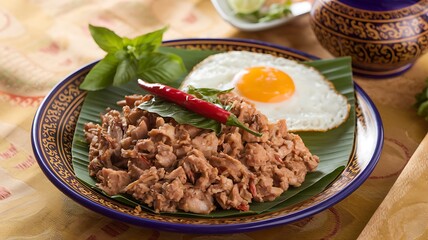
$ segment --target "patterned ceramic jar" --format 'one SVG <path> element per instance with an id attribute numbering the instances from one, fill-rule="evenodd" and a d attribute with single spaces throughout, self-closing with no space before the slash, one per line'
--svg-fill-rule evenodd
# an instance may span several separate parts
<path id="1" fill-rule="evenodd" d="M 353 61 L 354 73 L 371 77 L 389 77 L 398 75 L 409 69 L 416 59 L 428 49 L 428 0 L 316 0 L 311 12 L 311 25 L 314 32 L 322 46 L 335 56 L 351 56 Z"/>

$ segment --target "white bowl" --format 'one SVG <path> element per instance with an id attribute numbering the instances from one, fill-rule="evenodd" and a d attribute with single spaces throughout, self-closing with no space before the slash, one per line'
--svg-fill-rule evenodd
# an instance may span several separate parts
<path id="1" fill-rule="evenodd" d="M 290 8 L 291 14 L 281 18 L 266 22 L 254 23 L 249 22 L 237 17 L 227 2 L 227 0 L 211 0 L 211 2 L 221 17 L 228 22 L 233 26 L 241 30 L 246 31 L 255 31 L 264 30 L 278 26 L 283 24 L 298 16 L 306 14 L 310 12 L 312 5 L 309 1 L 305 1 L 293 3 Z"/>

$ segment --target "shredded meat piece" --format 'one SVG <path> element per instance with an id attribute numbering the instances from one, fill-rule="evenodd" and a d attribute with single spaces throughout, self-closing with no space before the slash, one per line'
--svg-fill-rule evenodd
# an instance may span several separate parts
<path id="1" fill-rule="evenodd" d="M 125 171 L 121 170 L 115 170 L 108 168 L 103 168 L 102 170 L 97 173 L 97 179 L 102 182 L 97 184 L 97 186 L 108 194 L 110 195 L 114 195 L 122 192 L 125 187 L 130 183 L 130 176 Z"/>
<path id="2" fill-rule="evenodd" d="M 229 205 L 228 200 L 231 191 L 234 185 L 232 180 L 226 177 L 221 175 L 218 181 L 211 185 L 208 191 L 209 192 L 213 195 L 219 205 L 224 209 L 230 209 L 231 205 Z"/>
<path id="3" fill-rule="evenodd" d="M 257 171 L 269 161 L 269 157 L 267 152 L 265 148 L 261 145 L 256 143 L 248 143 L 245 145 L 244 158 L 247 167 L 253 168 L 256 172 Z"/>
<path id="4" fill-rule="evenodd" d="M 211 212 L 211 211 L 215 209 L 215 207 L 212 195 L 197 188 L 192 187 L 188 187 L 185 192 L 183 197 L 179 204 L 180 208 L 186 212 L 189 212 L 207 214 Z"/>
<path id="5" fill-rule="evenodd" d="M 247 211 L 249 210 L 249 206 L 247 201 L 244 200 L 240 193 L 238 184 L 235 184 L 232 189 L 229 199 L 227 203 L 232 207 L 238 209 L 238 210 Z"/>
<path id="6" fill-rule="evenodd" d="M 189 125 L 177 125 L 175 133 L 177 137 L 175 142 L 173 146 L 174 150 L 175 155 L 176 153 L 177 158 L 182 158 L 189 152 L 193 149 L 193 147 L 189 130 L 192 128 L 186 127 Z"/>
<path id="7" fill-rule="evenodd" d="M 152 95 L 131 95 L 118 102 L 123 111 L 109 110 L 101 116 L 101 124 L 87 123 L 84 128 L 85 138 L 89 145 L 89 174 L 97 179 L 99 187 L 110 195 L 125 193 L 129 194 L 142 203 L 154 208 L 155 212 L 171 212 L 182 211 L 207 214 L 219 207 L 223 209 L 235 209 L 248 212 L 251 202 L 261 202 L 272 201 L 291 187 L 301 186 L 308 172 L 315 171 L 319 162 L 319 158 L 311 154 L 299 136 L 288 132 L 285 119 L 274 123 L 269 123 L 266 117 L 257 110 L 254 105 L 231 93 L 219 95 L 221 103 L 231 107 L 231 111 L 245 124 L 252 129 L 263 133 L 262 137 L 257 137 L 237 127 L 223 126 L 222 132 L 218 135 L 211 131 L 184 124 L 179 124 L 171 118 L 163 118 L 156 114 L 139 109 L 138 105 L 152 98 Z"/>
<path id="8" fill-rule="evenodd" d="M 137 199 L 138 199 L 150 206 L 152 206 L 157 188 L 156 183 L 160 180 L 164 178 L 165 172 L 163 168 L 157 169 L 155 167 L 151 167 L 151 168 L 143 171 L 138 179 L 128 184 L 124 190 L 125 191 L 130 194 Z"/>
<path id="9" fill-rule="evenodd" d="M 173 125 L 167 124 L 164 123 L 162 118 L 159 117 L 156 121 L 156 125 L 160 127 L 156 128 L 155 128 L 151 130 L 148 134 L 152 140 L 159 142 L 162 142 L 171 145 L 175 140 L 175 129 Z"/>
<path id="10" fill-rule="evenodd" d="M 175 202 L 179 202 L 183 197 L 184 193 L 184 188 L 183 183 L 178 179 L 174 179 L 176 180 L 172 180 L 172 182 L 168 184 L 168 183 L 163 187 L 164 191 L 164 196 L 168 199 Z"/>
<path id="11" fill-rule="evenodd" d="M 187 176 L 191 183 L 195 184 L 195 187 L 199 188 L 204 191 L 215 181 L 218 173 L 218 170 L 211 165 L 204 156 L 202 152 L 196 149 L 194 149 L 180 162 Z"/>
<path id="12" fill-rule="evenodd" d="M 308 150 L 306 146 L 304 144 L 302 140 L 298 135 L 290 133 L 289 135 L 292 137 L 292 140 L 295 146 L 294 151 L 296 154 L 297 155 L 302 158 L 302 159 L 309 171 L 313 171 L 317 167 L 319 162 L 319 158 L 317 157 L 312 157 L 307 154 Z"/>
<path id="13" fill-rule="evenodd" d="M 156 148 L 157 150 L 155 143 L 150 139 L 141 139 L 137 141 L 136 146 L 137 151 L 147 154 L 151 155 L 154 157 L 155 152 L 156 154 Z"/>
<path id="14" fill-rule="evenodd" d="M 178 167 L 172 171 L 166 174 L 165 179 L 173 181 L 172 180 L 178 179 L 182 184 L 186 183 L 187 179 L 186 174 L 184 170 L 181 166 Z"/>
<path id="15" fill-rule="evenodd" d="M 200 135 L 195 137 L 192 139 L 192 143 L 193 147 L 201 151 L 205 157 L 209 157 L 217 153 L 218 144 L 219 140 L 214 132 L 210 132 L 208 133 L 204 133 Z"/>
<path id="16" fill-rule="evenodd" d="M 243 163 L 236 159 L 228 155 L 223 153 L 219 153 L 218 156 L 214 156 L 210 158 L 210 164 L 218 169 L 221 176 L 222 175 L 232 179 L 235 182 L 242 182 L 248 180 L 249 178 L 248 176 L 253 174 L 249 171 L 249 170 Z"/>
<path id="17" fill-rule="evenodd" d="M 221 145 L 223 150 L 222 151 L 232 157 L 237 158 L 241 153 L 241 152 L 244 148 L 241 134 L 239 133 L 238 128 L 234 128 L 234 130 L 224 134 L 222 134 L 223 138 L 222 141 L 223 141 Z"/>
<path id="18" fill-rule="evenodd" d="M 128 164 L 128 173 L 130 176 L 132 180 L 137 180 L 144 170 L 149 169 L 152 165 L 144 155 L 138 153 L 138 157 L 129 159 Z"/>
<path id="19" fill-rule="evenodd" d="M 262 174 L 257 177 L 257 181 L 255 185 L 257 195 L 253 196 L 255 201 L 262 202 L 267 201 L 271 201 L 273 200 L 281 194 L 284 190 L 274 185 L 274 179 L 269 176 L 269 174 Z"/>
<path id="20" fill-rule="evenodd" d="M 143 119 L 137 124 L 139 125 L 134 128 L 133 127 L 130 133 L 131 137 L 131 139 L 139 139 L 146 138 L 148 134 L 148 127 L 147 125 L 148 119 L 143 117 Z"/>
<path id="21" fill-rule="evenodd" d="M 173 152 L 173 147 L 169 145 L 163 144 L 165 143 L 159 143 L 157 146 L 157 153 L 155 157 L 156 158 L 155 163 L 157 167 L 170 168 L 174 166 L 176 162 L 177 157 L 176 156 Z"/>

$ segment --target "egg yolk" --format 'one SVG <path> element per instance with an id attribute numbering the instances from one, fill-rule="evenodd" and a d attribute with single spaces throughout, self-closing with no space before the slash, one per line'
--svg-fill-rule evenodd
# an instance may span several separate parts
<path id="1" fill-rule="evenodd" d="M 248 68 L 242 71 L 235 76 L 236 86 L 241 95 L 249 99 L 256 101 L 270 103 L 283 101 L 288 99 L 293 95 L 295 90 L 295 86 L 293 81 L 289 75 L 284 72 L 274 68 L 270 67 L 260 66 L 262 67 L 254 67 Z"/>

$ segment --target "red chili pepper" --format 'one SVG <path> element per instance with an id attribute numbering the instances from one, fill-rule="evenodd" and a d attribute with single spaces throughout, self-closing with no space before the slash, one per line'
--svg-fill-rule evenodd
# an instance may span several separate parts
<path id="1" fill-rule="evenodd" d="M 148 83 L 140 79 L 138 81 L 139 86 L 145 90 L 151 93 L 183 107 L 191 111 L 199 114 L 207 118 L 212 119 L 226 125 L 231 126 L 236 126 L 245 130 L 257 136 L 262 136 L 262 134 L 258 132 L 252 130 L 246 126 L 233 114 L 216 105 L 198 98 L 192 95 L 179 90 L 175 88 L 164 85 L 157 83 Z"/>

